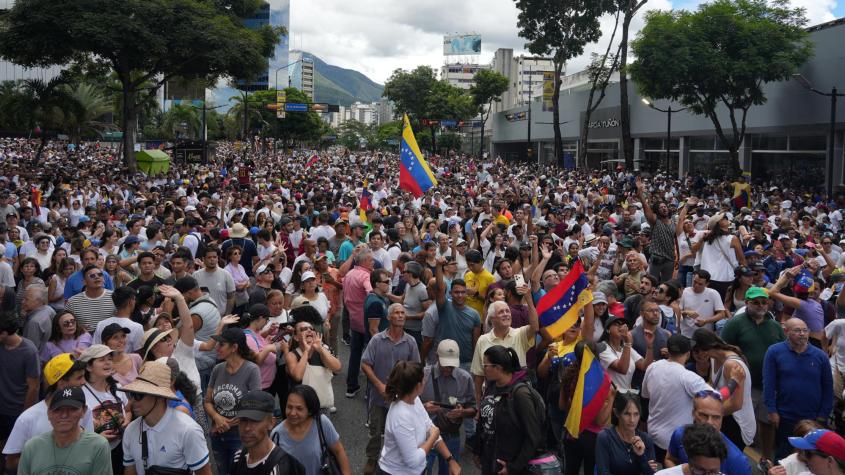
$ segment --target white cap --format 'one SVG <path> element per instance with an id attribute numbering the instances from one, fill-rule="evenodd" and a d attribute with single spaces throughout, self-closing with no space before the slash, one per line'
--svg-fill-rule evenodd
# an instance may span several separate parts
<path id="1" fill-rule="evenodd" d="M 455 340 L 445 339 L 440 342 L 437 348 L 437 355 L 440 366 L 447 367 L 459 367 L 460 365 L 459 353 L 460 353 L 458 344 Z"/>

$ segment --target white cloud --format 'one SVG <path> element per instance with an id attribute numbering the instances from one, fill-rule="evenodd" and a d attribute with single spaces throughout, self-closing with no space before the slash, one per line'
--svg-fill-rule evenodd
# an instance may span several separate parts
<path id="1" fill-rule="evenodd" d="M 525 40 L 518 36 L 517 19 L 518 11 L 513 0 L 428 0 L 424 2 L 400 2 L 396 0 L 291 0 L 291 20 L 292 46 L 312 53 L 331 64 L 360 71 L 379 83 L 383 83 L 396 68 L 412 69 L 419 65 L 429 65 L 438 70 L 444 63 L 442 52 L 442 36 L 446 34 L 474 32 L 482 35 L 482 55 L 478 58 L 480 62 L 489 62 L 497 48 L 513 48 L 516 55 L 523 52 Z M 835 0 L 790 0 L 793 6 L 805 8 L 811 25 L 834 19 Z M 694 8 L 704 0 L 650 0 L 632 23 L 630 36 L 632 40 L 643 24 L 644 13 L 649 9 Z M 602 28 L 605 34 L 600 41 L 585 48 L 585 54 L 569 62 L 568 71 L 579 71 L 587 64 L 590 52 L 604 52 L 613 26 L 613 17 L 602 18 Z"/>

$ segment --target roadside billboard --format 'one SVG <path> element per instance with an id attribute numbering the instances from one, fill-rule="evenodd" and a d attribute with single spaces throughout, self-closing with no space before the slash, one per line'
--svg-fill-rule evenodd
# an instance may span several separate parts
<path id="1" fill-rule="evenodd" d="M 470 34 L 468 35 L 450 35 L 444 36 L 444 55 L 448 56 L 453 55 L 477 55 L 481 53 L 481 35 Z"/>

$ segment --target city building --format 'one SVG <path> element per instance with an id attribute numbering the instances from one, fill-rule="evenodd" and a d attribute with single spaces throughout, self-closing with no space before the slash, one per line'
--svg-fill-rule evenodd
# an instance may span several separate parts
<path id="1" fill-rule="evenodd" d="M 828 140 L 831 100 L 808 90 L 795 80 L 765 84 L 766 103 L 750 109 L 747 119 L 747 136 L 740 150 L 740 166 L 755 179 L 765 180 L 788 176 L 793 184 L 821 184 L 821 177 L 826 176 L 828 149 L 833 146 L 834 158 L 833 184 L 843 184 L 843 129 L 845 125 L 845 104 L 838 102 L 835 140 L 831 145 Z M 723 177 L 730 164 L 730 155 L 720 143 L 711 120 L 704 116 L 682 111 L 672 114 L 669 167 L 672 173 L 683 177 L 688 171 Z M 629 98 L 635 165 L 647 170 L 666 169 L 667 114 L 654 110 L 644 103 L 633 81 L 629 81 Z M 845 69 L 845 51 L 842 47 L 842 39 L 845 34 L 845 18 L 808 28 L 809 37 L 815 44 L 814 54 L 799 72 L 819 90 L 826 92 L 837 86 L 845 90 L 842 73 Z M 617 166 L 621 161 L 620 95 L 618 79 L 607 87 L 607 96 L 591 117 L 589 141 L 586 145 L 588 168 Z M 582 73 L 564 78 L 564 88 L 558 104 L 563 142 L 563 156 L 556 159 L 572 166 L 579 148 L 580 126 L 583 122 L 589 88 Z M 528 134 L 527 121 L 514 114 L 527 111 L 527 105 L 513 107 L 492 115 L 490 121 L 494 130 L 492 145 L 494 155 L 512 159 L 526 158 Z M 537 158 L 554 162 L 552 112 L 543 110 L 541 97 L 531 102 L 531 149 L 538 151 Z M 654 101 L 654 106 L 679 110 L 683 105 L 666 101 Z M 721 109 L 719 118 L 723 126 L 730 127 L 727 110 Z"/>
<path id="2" fill-rule="evenodd" d="M 296 50 L 290 52 L 288 72 L 289 86 L 299 89 L 307 95 L 312 102 L 315 102 L 314 89 L 315 91 L 315 68 L 313 58 L 307 53 Z"/>
<path id="3" fill-rule="evenodd" d="M 395 120 L 395 111 L 393 102 L 384 97 L 383 96 L 379 102 L 374 103 L 377 113 L 378 120 L 377 121 L 378 125 L 386 124 Z"/>
<path id="4" fill-rule="evenodd" d="M 446 64 L 441 67 L 441 79 L 456 87 L 466 90 L 469 90 L 474 83 L 474 76 L 479 70 L 489 69 L 489 65 L 475 64 L 469 64 L 454 63 L 450 64 Z"/>
<path id="5" fill-rule="evenodd" d="M 520 56 L 514 57 L 512 48 L 500 48 L 495 52 L 490 68 L 508 78 L 509 82 L 509 88 L 502 96 L 502 101 L 493 104 L 492 112 L 496 113 L 526 104 L 532 97 L 542 96 L 543 73 L 555 71 L 552 59 L 532 56 Z"/>
<path id="6" fill-rule="evenodd" d="M 62 66 L 54 66 L 47 68 L 28 68 L 0 59 L 0 81 L 13 81 L 29 79 L 37 79 L 47 81 L 59 75 L 63 68 Z M 0 16 L 4 15 L 5 11 L 11 9 L 15 3 L 15 0 L 0 0 Z"/>

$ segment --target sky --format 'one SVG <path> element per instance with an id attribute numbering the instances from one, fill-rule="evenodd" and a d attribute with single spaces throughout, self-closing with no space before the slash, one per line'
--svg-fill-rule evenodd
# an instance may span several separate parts
<path id="1" fill-rule="evenodd" d="M 525 52 L 523 39 L 519 37 L 516 24 L 518 12 L 514 0 L 429 0 L 404 2 L 393 0 L 291 0 L 290 33 L 291 49 L 300 49 L 314 54 L 330 64 L 356 70 L 382 85 L 397 68 L 409 70 L 421 65 L 429 65 L 438 70 L 444 63 L 442 42 L 444 35 L 474 33 L 482 35 L 482 54 L 477 58 L 480 63 L 489 63 L 497 48 L 513 48 L 515 56 Z M 805 8 L 811 26 L 845 16 L 845 0 L 790 0 L 792 6 Z M 597 43 L 586 47 L 584 55 L 570 61 L 566 69 L 573 73 L 582 70 L 588 62 L 590 52 L 604 52 L 613 27 L 613 17 L 602 18 L 603 38 Z M 671 8 L 694 9 L 704 0 L 649 0 L 632 24 L 632 37 L 642 26 L 644 12 L 650 9 L 666 10 Z"/>

